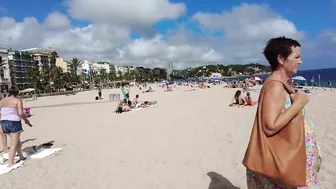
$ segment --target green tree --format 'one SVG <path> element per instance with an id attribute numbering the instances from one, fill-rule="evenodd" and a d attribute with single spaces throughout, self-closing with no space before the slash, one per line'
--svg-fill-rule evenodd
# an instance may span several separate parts
<path id="1" fill-rule="evenodd" d="M 123 79 L 123 75 L 121 71 L 119 69 L 118 72 L 118 80 L 122 81 Z"/>
<path id="2" fill-rule="evenodd" d="M 116 81 L 117 78 L 116 73 L 111 71 L 108 75 L 110 81 Z"/>
<path id="3" fill-rule="evenodd" d="M 59 91 L 59 89 L 63 88 L 64 86 L 64 76 L 63 69 L 61 67 L 55 66 L 57 67 L 52 67 L 50 70 L 51 82 L 55 83 L 54 84 L 55 89 Z"/>
<path id="4" fill-rule="evenodd" d="M 69 64 L 71 68 L 71 72 L 72 74 L 77 76 L 77 70 L 80 65 L 82 65 L 83 61 L 77 58 L 72 58 L 69 62 L 68 60 L 68 64 Z"/>
<path id="5" fill-rule="evenodd" d="M 32 68 L 28 73 L 28 77 L 31 83 L 33 83 L 35 90 L 39 90 L 42 87 L 41 84 L 42 77 L 40 72 L 38 68 Z"/>
<path id="6" fill-rule="evenodd" d="M 108 79 L 108 75 L 106 69 L 101 69 L 100 72 L 99 77 L 100 75 L 101 81 L 104 83 L 102 84 L 106 84 Z"/>
<path id="7" fill-rule="evenodd" d="M 51 52 L 51 53 L 49 57 L 50 57 L 50 63 L 53 65 L 57 64 L 56 63 L 56 58 L 58 58 L 59 57 L 57 52 L 55 51 Z"/>

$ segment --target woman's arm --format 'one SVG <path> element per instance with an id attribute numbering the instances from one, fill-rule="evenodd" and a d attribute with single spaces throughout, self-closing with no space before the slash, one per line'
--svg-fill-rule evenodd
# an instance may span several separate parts
<path id="1" fill-rule="evenodd" d="M 284 106 L 286 98 L 286 92 L 283 87 L 283 84 L 279 82 L 273 82 L 268 84 L 264 95 L 261 113 L 261 117 L 264 131 L 267 136 L 272 136 L 278 132 L 284 127 L 300 112 L 304 105 L 300 103 L 294 103 L 287 109 L 282 114 L 282 110 Z"/>
<path id="2" fill-rule="evenodd" d="M 18 108 L 17 106 L 18 110 L 19 116 L 24 120 L 27 125 L 31 126 L 30 122 L 27 118 L 23 108 L 23 103 L 21 99 L 18 99 L 19 103 L 18 101 Z"/>

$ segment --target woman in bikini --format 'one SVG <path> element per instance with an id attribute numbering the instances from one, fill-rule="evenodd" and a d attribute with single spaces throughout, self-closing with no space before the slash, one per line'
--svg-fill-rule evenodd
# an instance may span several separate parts
<path id="1" fill-rule="evenodd" d="M 257 102 L 253 101 L 251 96 L 249 92 L 246 93 L 245 102 L 245 106 L 252 106 L 256 105 Z"/>

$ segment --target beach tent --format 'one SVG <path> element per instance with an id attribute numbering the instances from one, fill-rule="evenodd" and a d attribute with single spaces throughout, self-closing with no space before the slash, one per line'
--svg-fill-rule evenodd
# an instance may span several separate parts
<path id="1" fill-rule="evenodd" d="M 296 76 L 292 78 L 293 80 L 306 81 L 306 79 L 302 76 Z"/>

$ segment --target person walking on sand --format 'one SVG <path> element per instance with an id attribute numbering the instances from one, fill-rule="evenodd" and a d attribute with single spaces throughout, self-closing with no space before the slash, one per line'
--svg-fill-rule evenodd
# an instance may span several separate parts
<path id="1" fill-rule="evenodd" d="M 327 84 L 330 89 L 331 91 L 332 89 L 332 84 L 330 80 L 329 81 L 328 79 Z"/>
<path id="2" fill-rule="evenodd" d="M 98 96 L 101 101 L 102 98 L 102 90 L 99 86 L 98 91 Z"/>
<path id="3" fill-rule="evenodd" d="M 302 63 L 300 49 L 301 45 L 295 40 L 283 37 L 270 39 L 264 50 L 264 55 L 270 64 L 273 71 L 264 84 L 259 96 L 258 107 L 249 143 L 244 158 L 243 163 L 246 168 L 248 189 L 259 189 L 294 188 L 298 189 L 315 188 L 320 188 L 317 175 L 320 169 L 322 160 L 319 148 L 316 139 L 313 122 L 306 118 L 304 106 L 309 102 L 309 97 L 302 91 L 292 91 L 287 82 L 290 77 L 297 72 L 298 68 Z"/>
<path id="4" fill-rule="evenodd" d="M 9 90 L 8 98 L 6 97 L 0 101 L 0 110 L 1 116 L 0 120 L 1 124 L 1 132 L 4 135 L 1 135 L 3 144 L 5 147 L 4 141 L 8 140 L 7 139 L 6 135 L 9 135 L 11 140 L 11 145 L 9 151 L 8 169 L 11 169 L 14 165 L 14 157 L 17 152 L 19 156 L 19 161 L 25 160 L 22 151 L 22 145 L 20 139 L 20 135 L 23 130 L 21 122 L 22 118 L 28 126 L 32 128 L 32 125 L 26 116 L 23 108 L 23 104 L 22 100 L 18 97 L 19 91 L 17 87 L 13 86 Z"/>

